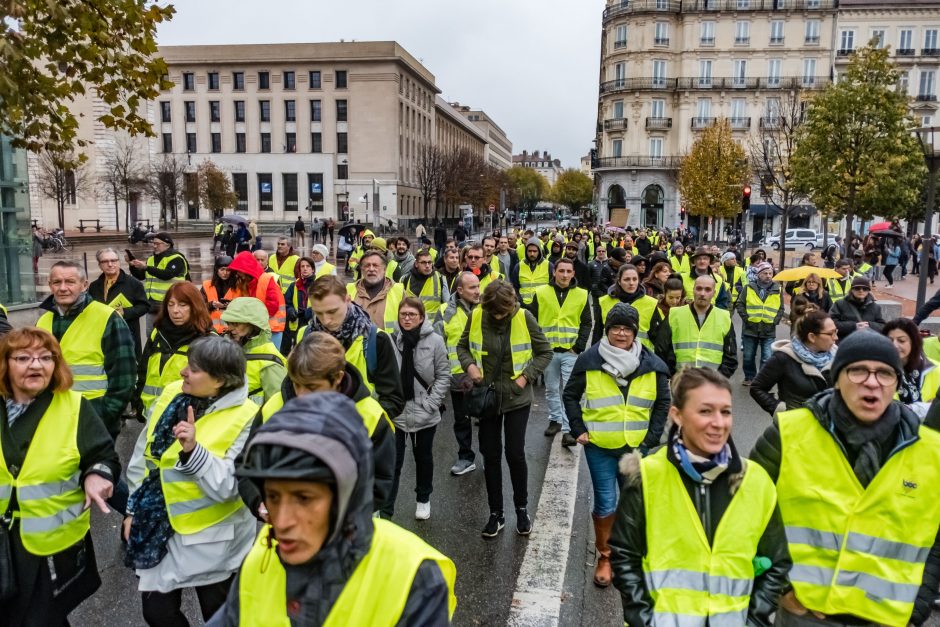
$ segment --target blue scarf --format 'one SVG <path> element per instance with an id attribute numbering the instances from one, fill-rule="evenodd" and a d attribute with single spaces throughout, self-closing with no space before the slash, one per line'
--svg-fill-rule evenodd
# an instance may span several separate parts
<path id="1" fill-rule="evenodd" d="M 821 371 L 826 366 L 830 364 L 835 354 L 834 350 L 823 352 L 817 352 L 812 350 L 806 346 L 795 336 L 791 338 L 791 348 L 799 360 L 807 364 L 815 367 Z"/>
<path id="2" fill-rule="evenodd" d="M 687 450 L 680 435 L 673 443 L 673 450 L 684 472 L 695 482 L 705 485 L 709 485 L 722 473 L 727 469 L 731 460 L 731 451 L 730 446 L 727 442 L 719 453 L 709 458 L 701 457 Z"/>

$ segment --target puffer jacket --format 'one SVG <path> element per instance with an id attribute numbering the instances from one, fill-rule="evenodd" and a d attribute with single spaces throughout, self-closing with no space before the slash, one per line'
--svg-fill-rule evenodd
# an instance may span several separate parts
<path id="1" fill-rule="evenodd" d="M 431 322 L 425 319 L 420 331 L 420 339 L 414 350 L 414 366 L 416 374 L 420 376 L 426 385 L 423 384 L 415 377 L 411 384 L 414 390 L 414 399 L 407 400 L 403 412 L 392 420 L 397 428 L 409 433 L 418 431 L 438 424 L 441 420 L 441 408 L 450 385 L 450 368 L 445 341 L 435 332 Z M 403 338 L 400 331 L 396 331 L 392 337 L 394 342 L 396 358 L 400 369 L 402 364 Z M 410 383 L 403 380 L 403 386 Z"/>
<path id="2" fill-rule="evenodd" d="M 484 385 L 495 383 L 497 393 L 499 412 L 504 413 L 530 405 L 533 400 L 532 384 L 551 362 L 553 355 L 551 345 L 545 337 L 537 322 L 530 312 L 524 311 L 528 331 L 531 338 L 532 357 L 531 361 L 522 373 L 527 382 L 525 387 L 521 389 L 511 377 L 513 372 L 510 333 L 511 320 L 519 310 L 518 303 L 511 314 L 498 321 L 484 309 L 482 313 L 483 357 Z M 469 321 L 457 345 L 458 357 L 465 372 L 475 361 L 469 349 L 469 336 L 471 325 Z M 497 360 L 502 354 L 502 364 Z"/>
<path id="3" fill-rule="evenodd" d="M 742 335 L 760 338 L 775 337 L 776 329 L 784 314 L 784 302 L 779 283 L 773 282 L 767 292 L 767 298 L 774 294 L 781 295 L 780 303 L 772 324 L 764 322 L 753 322 L 748 319 L 746 302 L 748 293 L 752 291 L 759 295 L 761 289 L 756 281 L 751 281 L 739 292 L 735 307 L 742 321 Z"/>
<path id="4" fill-rule="evenodd" d="M 752 382 L 750 388 L 750 395 L 764 411 L 772 415 L 778 410 L 781 403 L 789 410 L 801 407 L 806 400 L 831 386 L 831 374 L 828 366 L 821 371 L 817 368 L 800 360 L 792 349 L 790 340 L 780 340 L 773 343 L 772 348 L 773 352 L 771 358 L 766 362 Z M 777 397 L 770 392 L 776 385 Z"/>
<path id="5" fill-rule="evenodd" d="M 339 402 L 343 395 L 326 393 L 309 395 L 290 401 L 262 427 L 261 431 L 276 431 L 280 429 L 309 435 L 321 440 L 326 440 L 336 453 L 355 464 L 355 484 L 346 479 L 331 510 L 330 532 L 322 547 L 308 562 L 298 565 L 282 564 L 286 572 L 286 605 L 297 609 L 289 618 L 292 625 L 322 625 L 357 566 L 369 551 L 374 533 L 373 514 L 373 481 L 372 448 L 361 420 L 350 408 L 348 401 Z M 448 625 L 448 588 L 437 563 L 426 561 L 418 568 L 398 624 L 403 625 Z M 225 605 L 207 622 L 208 627 L 237 627 L 240 623 L 240 572 L 231 586 Z M 310 420 L 310 403 L 320 403 L 316 411 L 327 413 L 331 419 Z M 332 460 L 326 463 L 332 467 L 343 462 Z M 271 559 L 279 559 L 275 551 Z"/>
<path id="6" fill-rule="evenodd" d="M 609 541 L 614 585 L 621 594 L 624 624 L 630 627 L 651 627 L 653 623 L 653 603 L 645 578 L 643 559 L 647 551 L 647 533 L 639 454 L 631 453 L 621 457 L 620 470 L 626 479 Z M 779 510 L 775 510 L 758 543 L 756 555 L 770 558 L 772 566 L 755 579 L 749 605 L 747 625 L 765 627 L 772 625 L 770 617 L 787 582 L 787 573 L 791 565 L 783 523 Z M 709 485 L 694 482 L 682 468 L 670 444 L 668 458 L 675 466 L 691 501 L 702 523 L 706 537 L 711 545 L 722 517 L 729 506 L 744 476 L 745 465 L 751 462 L 739 456 L 730 438 L 731 455 L 729 467 Z M 670 432 L 669 441 L 674 443 L 678 430 L 674 425 Z"/>
<path id="7" fill-rule="evenodd" d="M 231 272 L 240 272 L 253 278 L 248 285 L 248 293 L 237 295 L 256 297 L 258 280 L 265 271 L 249 251 L 242 251 L 236 255 L 229 267 Z M 277 280 L 272 280 L 268 284 L 263 301 L 270 317 L 276 315 L 280 304 L 280 287 Z"/>
<path id="8" fill-rule="evenodd" d="M 855 299 L 851 292 L 842 299 L 833 304 L 829 313 L 837 328 L 839 341 L 858 329 L 856 324 L 863 321 L 868 322 L 871 330 L 880 334 L 885 323 L 881 308 L 870 293 L 860 302 Z"/>

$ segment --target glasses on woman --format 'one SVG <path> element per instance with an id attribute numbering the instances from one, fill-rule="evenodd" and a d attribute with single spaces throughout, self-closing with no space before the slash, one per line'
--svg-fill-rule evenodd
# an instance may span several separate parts
<path id="1" fill-rule="evenodd" d="M 55 356 L 50 354 L 38 356 L 24 355 L 18 355 L 10 356 L 11 360 L 18 365 L 24 367 L 31 365 L 35 361 L 40 363 L 40 365 L 45 366 L 51 365 L 55 363 Z"/>
<path id="2" fill-rule="evenodd" d="M 399 313 L 399 317 L 405 319 L 412 319 L 419 318 L 422 314 L 415 312 L 404 311 Z"/>
<path id="3" fill-rule="evenodd" d="M 871 375 L 875 375 L 876 380 L 878 384 L 885 387 L 896 384 L 897 380 L 897 374 L 894 370 L 886 368 L 872 369 L 861 366 L 850 366 L 845 369 L 846 375 L 849 381 L 856 384 L 860 384 L 864 383 L 869 379 Z"/>
<path id="4" fill-rule="evenodd" d="M 614 325 L 609 328 L 609 332 L 618 335 L 626 335 L 632 331 L 629 327 L 621 325 Z"/>

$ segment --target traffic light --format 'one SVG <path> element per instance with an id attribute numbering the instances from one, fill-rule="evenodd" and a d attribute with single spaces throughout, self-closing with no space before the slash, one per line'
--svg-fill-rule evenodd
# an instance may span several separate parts
<path id="1" fill-rule="evenodd" d="M 744 185 L 742 193 L 742 204 L 741 202 L 742 211 L 746 211 L 749 210 L 750 206 L 751 189 L 750 185 Z"/>
<path id="2" fill-rule="evenodd" d="M 679 218 L 680 216 L 680 222 L 684 222 L 686 218 L 686 210 L 684 207 L 680 207 Z"/>

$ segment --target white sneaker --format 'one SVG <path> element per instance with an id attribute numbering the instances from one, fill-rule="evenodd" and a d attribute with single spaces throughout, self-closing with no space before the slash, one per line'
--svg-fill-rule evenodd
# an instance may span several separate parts
<path id="1" fill-rule="evenodd" d="M 426 520 L 430 518 L 431 511 L 430 510 L 430 502 L 426 502 L 424 503 L 418 502 L 416 506 L 415 519 L 418 520 Z"/>

